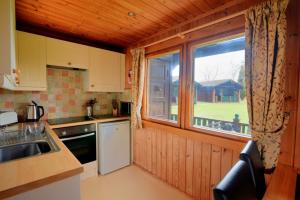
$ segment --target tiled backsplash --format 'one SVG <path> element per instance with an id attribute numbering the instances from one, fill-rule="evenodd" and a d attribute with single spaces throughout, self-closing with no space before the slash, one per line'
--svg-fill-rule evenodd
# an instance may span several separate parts
<path id="1" fill-rule="evenodd" d="M 83 71 L 73 70 L 61 69 L 47 68 L 47 83 L 48 91 L 42 92 L 12 91 L 0 89 L 0 109 L 15 109 L 18 113 L 19 116 L 23 117 L 26 112 L 26 105 L 30 104 L 32 99 L 40 105 L 44 106 L 45 112 L 45 119 L 50 118 L 48 119 L 56 118 L 78 116 L 82 116 L 86 114 L 86 110 L 85 105 L 88 100 L 96 98 L 98 102 L 94 108 L 94 114 L 108 114 L 112 113 L 112 106 L 111 101 L 114 99 L 130 101 L 130 92 L 128 89 L 123 93 L 95 93 L 85 92 L 83 88 Z"/>

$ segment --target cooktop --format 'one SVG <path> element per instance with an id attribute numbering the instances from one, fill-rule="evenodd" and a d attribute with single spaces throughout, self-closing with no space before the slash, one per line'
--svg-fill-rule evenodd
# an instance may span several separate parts
<path id="1" fill-rule="evenodd" d="M 76 117 L 60 118 L 52 119 L 48 119 L 48 123 L 51 125 L 56 125 L 70 123 L 74 123 L 78 122 L 87 121 L 93 120 L 94 119 L 86 116 L 78 116 L 80 117 Z"/>
<path id="2" fill-rule="evenodd" d="M 81 122 L 85 121 L 89 121 L 97 119 L 116 118 L 114 117 L 116 116 L 110 115 L 96 115 L 92 117 L 83 116 L 73 117 L 64 118 L 48 119 L 48 123 L 51 125 L 55 125 L 71 123 Z"/>

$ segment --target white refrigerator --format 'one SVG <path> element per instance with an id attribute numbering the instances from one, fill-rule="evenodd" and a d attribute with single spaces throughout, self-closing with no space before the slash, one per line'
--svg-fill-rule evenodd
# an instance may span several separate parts
<path id="1" fill-rule="evenodd" d="M 99 159 L 98 158 L 99 166 L 99 173 L 103 175 L 129 165 L 130 163 L 130 124 L 129 119 L 125 121 L 121 121 L 106 123 L 101 123 L 98 125 L 99 143 L 98 141 Z"/>

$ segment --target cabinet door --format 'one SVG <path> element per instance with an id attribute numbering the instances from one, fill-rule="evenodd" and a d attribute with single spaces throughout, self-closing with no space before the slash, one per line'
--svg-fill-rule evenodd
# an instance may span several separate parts
<path id="1" fill-rule="evenodd" d="M 123 122 L 119 123 L 112 123 L 104 125 L 100 124 L 100 142 L 99 146 L 100 152 L 100 157 L 99 161 L 100 171 L 101 174 L 106 174 L 126 166 L 130 164 L 130 133 L 129 122 Z"/>
<path id="2" fill-rule="evenodd" d="M 87 69 L 88 67 L 89 60 L 88 51 L 88 47 L 83 45 L 78 44 L 51 38 L 47 38 L 47 64 L 49 65 L 66 67 L 83 69 Z"/>
<path id="3" fill-rule="evenodd" d="M 90 56 L 90 64 L 88 72 L 88 78 L 89 76 L 88 83 L 88 90 L 98 92 L 119 92 L 123 90 L 123 85 L 124 79 L 123 74 L 124 70 L 122 69 L 124 60 L 124 56 L 122 54 L 110 51 L 94 48 L 90 48 L 89 54 Z"/>
<path id="4" fill-rule="evenodd" d="M 17 67 L 19 72 L 19 76 L 20 83 L 16 90 L 33 90 L 37 91 L 42 90 L 46 90 L 47 85 L 46 72 L 46 38 L 42 36 L 32 34 L 19 31 L 17 31 L 18 66 Z"/>
<path id="5" fill-rule="evenodd" d="M 15 22 L 15 1 L 13 0 L 1 0 L 0 3 L 0 57 L 0 74 L 5 75 L 10 75 L 14 76 L 15 71 L 16 67 L 15 43 L 15 31 L 16 27 Z"/>

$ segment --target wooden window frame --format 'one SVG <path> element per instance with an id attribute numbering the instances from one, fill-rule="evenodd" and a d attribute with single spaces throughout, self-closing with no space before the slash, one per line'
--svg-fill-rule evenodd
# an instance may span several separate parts
<path id="1" fill-rule="evenodd" d="M 208 37 L 199 37 L 194 39 L 188 40 L 170 47 L 170 46 L 156 50 L 146 54 L 145 72 L 145 82 L 143 99 L 142 116 L 143 121 L 147 122 L 148 121 L 153 122 L 159 124 L 171 126 L 201 134 L 207 134 L 223 138 L 237 141 L 246 142 L 251 139 L 251 135 L 244 135 L 236 133 L 232 133 L 228 131 L 217 130 L 201 127 L 193 127 L 190 122 L 191 122 L 192 114 L 190 99 L 193 95 L 191 85 L 193 85 L 192 72 L 191 74 L 193 68 L 192 63 L 192 54 L 191 48 L 194 46 L 203 46 L 227 39 L 231 39 L 245 34 L 244 28 L 240 28 L 238 29 L 233 29 L 229 31 L 225 32 L 220 32 L 212 35 Z M 148 82 L 148 58 L 155 57 L 168 53 L 175 50 L 180 50 L 180 61 L 181 65 L 180 72 L 180 78 L 178 104 L 178 119 L 177 123 L 173 123 L 168 121 L 153 119 L 146 116 L 147 105 L 146 101 L 148 97 L 147 98 Z"/>
<path id="2" fill-rule="evenodd" d="M 223 35 L 218 37 L 202 39 L 193 41 L 188 43 L 187 46 L 187 59 L 186 61 L 187 65 L 186 70 L 187 90 L 185 94 L 186 100 L 185 98 L 186 106 L 185 111 L 187 114 L 184 123 L 185 128 L 192 131 L 210 134 L 213 135 L 218 136 L 245 141 L 251 139 L 251 135 L 245 135 L 237 133 L 233 133 L 228 131 L 213 129 L 214 128 L 198 127 L 193 126 L 192 121 L 193 123 L 193 105 L 192 101 L 194 97 L 194 92 L 193 94 L 194 86 L 193 88 L 194 82 L 194 77 L 193 79 L 194 74 L 193 51 L 196 47 L 197 48 L 205 46 L 219 42 L 228 40 L 243 36 L 244 36 L 244 32 L 240 32 L 242 33 L 229 34 L 225 36 Z"/>
<path id="3" fill-rule="evenodd" d="M 146 55 L 145 58 L 145 73 L 143 97 L 142 115 L 142 119 L 145 120 L 154 122 L 171 126 L 175 127 L 179 127 L 181 126 L 182 118 L 182 89 L 182 83 L 183 77 L 182 79 L 182 74 L 184 74 L 184 67 L 183 56 L 184 52 L 183 49 L 183 45 L 177 45 L 172 47 L 171 47 L 154 52 Z M 160 56 L 166 55 L 178 51 L 179 51 L 180 57 L 179 79 L 178 98 L 178 110 L 177 123 L 172 122 L 171 120 L 167 120 L 154 118 L 148 115 L 148 82 L 149 78 L 148 69 L 148 60 L 152 58 L 156 58 Z"/>

